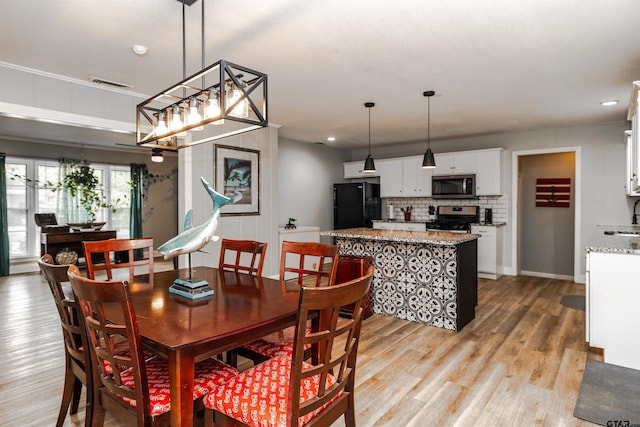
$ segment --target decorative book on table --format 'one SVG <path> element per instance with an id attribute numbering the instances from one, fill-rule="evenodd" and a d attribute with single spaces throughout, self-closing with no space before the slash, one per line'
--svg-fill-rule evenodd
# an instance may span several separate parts
<path id="1" fill-rule="evenodd" d="M 176 294 L 189 299 L 196 299 L 208 297 L 214 295 L 214 290 L 208 286 L 208 282 L 202 280 L 202 281 L 193 282 L 186 280 L 176 279 L 169 289 L 170 293 Z"/>

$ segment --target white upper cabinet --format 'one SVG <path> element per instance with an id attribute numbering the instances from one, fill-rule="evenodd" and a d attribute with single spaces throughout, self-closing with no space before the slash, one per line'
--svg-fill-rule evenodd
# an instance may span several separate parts
<path id="1" fill-rule="evenodd" d="M 476 177 L 476 196 L 502 195 L 502 184 L 501 165 L 503 149 L 497 148 L 498 149 L 476 150 L 477 166 L 475 171 Z"/>
<path id="2" fill-rule="evenodd" d="M 371 173 L 367 173 L 363 172 L 364 166 L 364 160 L 359 161 L 347 162 L 343 164 L 344 166 L 344 179 L 353 178 L 360 178 L 375 177 L 379 176 L 379 171 Z M 376 162 L 376 169 L 377 167 L 377 160 Z"/>
<path id="3" fill-rule="evenodd" d="M 432 175 L 472 174 L 476 172 L 477 160 L 474 152 L 466 151 L 464 152 L 435 154 L 436 168 Z"/>
<path id="4" fill-rule="evenodd" d="M 377 171 L 379 172 L 380 178 L 380 198 L 391 197 L 405 197 L 403 190 L 403 162 L 401 158 L 395 158 L 393 159 L 381 159 L 375 161 Z"/>
<path id="5" fill-rule="evenodd" d="M 421 168 L 422 162 L 422 156 L 408 157 L 376 160 L 376 168 L 380 174 L 380 192 L 382 198 L 389 197 L 431 197 L 431 170 Z"/>
<path id="6" fill-rule="evenodd" d="M 640 107 L 640 81 L 633 82 L 633 91 L 628 112 L 628 120 L 631 121 L 631 131 L 625 132 L 627 155 L 627 171 L 626 194 L 630 196 L 640 196 L 640 181 L 639 177 L 640 169 L 640 119 L 639 115 Z"/>
<path id="7" fill-rule="evenodd" d="M 422 169 L 422 156 L 401 157 L 375 160 L 376 174 L 365 174 L 361 171 L 364 166 L 364 161 L 344 163 L 345 178 L 365 178 L 371 176 L 380 176 L 380 192 L 382 198 L 395 197 L 432 197 L 432 187 L 431 183 L 433 175 L 476 174 L 476 196 L 487 196 L 502 195 L 502 178 L 501 171 L 503 148 L 493 148 L 458 152 L 435 154 L 436 169 Z"/>
<path id="8" fill-rule="evenodd" d="M 422 166 L 423 156 L 414 156 L 414 157 L 403 158 L 403 192 L 406 197 L 431 197 L 431 183 L 432 169 L 423 169 Z"/>

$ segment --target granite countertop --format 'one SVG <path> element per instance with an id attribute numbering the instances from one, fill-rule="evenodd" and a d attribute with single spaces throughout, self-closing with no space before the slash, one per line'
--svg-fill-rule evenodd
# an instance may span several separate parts
<path id="1" fill-rule="evenodd" d="M 363 228 L 350 228 L 352 229 L 333 230 L 320 232 L 320 235 L 347 238 L 355 238 L 412 243 L 424 243 L 440 245 L 454 245 L 478 239 L 476 234 L 462 233 L 437 232 L 425 231 L 412 231 L 390 230 Z"/>
<path id="2" fill-rule="evenodd" d="M 640 232 L 640 226 L 597 226 L 595 230 L 592 234 L 586 247 L 586 252 L 592 252 L 615 253 L 640 255 L 640 235 L 636 237 L 609 235 L 604 234 L 605 231 L 627 232 Z"/>

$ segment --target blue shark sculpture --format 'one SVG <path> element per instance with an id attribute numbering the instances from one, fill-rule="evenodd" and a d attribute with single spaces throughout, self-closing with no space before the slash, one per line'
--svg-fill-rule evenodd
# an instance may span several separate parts
<path id="1" fill-rule="evenodd" d="M 213 201 L 213 211 L 209 219 L 203 224 L 194 228 L 192 222 L 193 211 L 190 209 L 185 216 L 184 227 L 184 231 L 158 247 L 158 251 L 167 259 L 184 254 L 188 254 L 200 250 L 210 242 L 219 240 L 219 236 L 215 236 L 214 234 L 218 224 L 218 219 L 220 215 L 220 210 L 225 204 L 235 203 L 234 199 L 225 196 L 215 191 L 202 176 L 200 180 Z"/>

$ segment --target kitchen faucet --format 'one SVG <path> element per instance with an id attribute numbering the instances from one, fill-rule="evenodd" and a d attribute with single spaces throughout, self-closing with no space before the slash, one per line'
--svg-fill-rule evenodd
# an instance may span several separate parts
<path id="1" fill-rule="evenodd" d="M 640 199 L 638 199 L 634 204 L 632 220 L 632 225 L 634 225 L 638 224 L 637 217 L 636 208 L 638 204 L 640 201 Z"/>

